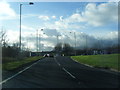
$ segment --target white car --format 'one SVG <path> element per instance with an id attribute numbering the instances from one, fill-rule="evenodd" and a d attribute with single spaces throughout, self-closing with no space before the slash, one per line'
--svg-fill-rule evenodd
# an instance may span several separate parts
<path id="1" fill-rule="evenodd" d="M 46 54 L 42 57 L 49 57 L 49 54 Z"/>

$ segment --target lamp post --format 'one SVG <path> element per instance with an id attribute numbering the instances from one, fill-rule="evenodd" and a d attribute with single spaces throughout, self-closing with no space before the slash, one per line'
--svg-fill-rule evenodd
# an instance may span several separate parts
<path id="1" fill-rule="evenodd" d="M 67 39 L 67 42 L 70 46 L 69 39 L 70 37 L 67 35 L 65 35 Z"/>
<path id="2" fill-rule="evenodd" d="M 21 14 L 22 10 L 22 5 L 24 5 L 24 4 L 20 4 L 20 30 L 19 43 L 19 48 L 21 52 L 21 16 L 22 12 Z M 33 5 L 35 3 L 31 2 L 30 1 L 29 5 Z M 27 4 L 27 5 L 28 5 L 29 4 Z M 25 4 L 25 5 L 26 5 L 26 4 Z"/>
<path id="3" fill-rule="evenodd" d="M 38 54 L 38 30 L 36 30 L 36 51 Z"/>
<path id="4" fill-rule="evenodd" d="M 62 35 L 57 35 L 57 43 L 58 45 L 59 36 L 60 36 Z"/>
<path id="5" fill-rule="evenodd" d="M 57 42 L 56 46 L 58 46 L 58 45 L 59 41 L 58 43 L 59 37 L 60 36 L 62 35 L 58 35 L 56 36 L 57 38 Z M 56 53 L 59 54 L 60 52 L 58 48 Z"/>
<path id="6" fill-rule="evenodd" d="M 76 55 L 76 34 L 77 33 L 73 32 L 74 33 L 75 45 L 75 57 Z M 71 31 L 70 33 L 72 33 Z"/>
<path id="7" fill-rule="evenodd" d="M 41 36 L 42 36 L 39 32 L 39 51 L 40 53 L 40 45 L 42 47 L 41 43 Z M 41 31 L 45 30 L 43 29 L 39 30 Z M 43 34 L 45 34 L 44 32 Z M 42 49 L 41 47 L 41 51 Z"/>
<path id="8" fill-rule="evenodd" d="M 86 38 L 86 56 L 88 52 L 87 40 L 87 35 L 85 36 Z"/>

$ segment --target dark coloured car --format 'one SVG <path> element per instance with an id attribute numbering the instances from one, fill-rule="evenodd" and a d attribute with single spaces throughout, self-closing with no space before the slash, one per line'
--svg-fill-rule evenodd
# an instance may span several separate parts
<path id="1" fill-rule="evenodd" d="M 49 54 L 49 57 L 54 57 L 54 55 L 53 54 Z"/>

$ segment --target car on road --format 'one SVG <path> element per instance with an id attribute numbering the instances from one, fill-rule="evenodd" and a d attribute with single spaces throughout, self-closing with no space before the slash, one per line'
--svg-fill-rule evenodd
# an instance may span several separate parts
<path id="1" fill-rule="evenodd" d="M 49 57 L 49 54 L 46 54 L 42 57 Z"/>
<path id="2" fill-rule="evenodd" d="M 54 54 L 46 54 L 42 57 L 54 57 Z"/>
<path id="3" fill-rule="evenodd" d="M 54 54 L 49 54 L 49 57 L 54 57 Z"/>

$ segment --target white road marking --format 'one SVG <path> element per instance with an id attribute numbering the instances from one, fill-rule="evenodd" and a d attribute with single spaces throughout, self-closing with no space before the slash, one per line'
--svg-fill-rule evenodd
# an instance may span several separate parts
<path id="1" fill-rule="evenodd" d="M 56 59 L 55 57 L 54 59 L 59 66 L 60 66 L 60 64 Z"/>
<path id="2" fill-rule="evenodd" d="M 76 79 L 76 77 L 74 76 L 63 67 L 62 69 L 73 78 Z M 57 64 L 60 66 L 60 63 L 55 59 L 57 58 L 54 58 Z"/>
<path id="3" fill-rule="evenodd" d="M 31 65 L 20 71 L 14 75 L 6 79 L 1 82 L 0 81 L 0 85 L 10 80 L 20 74 L 26 70 L 30 68 L 34 65 L 38 63 L 40 60 L 36 62 Z"/>
<path id="4" fill-rule="evenodd" d="M 63 67 L 62 69 L 73 78 L 75 79 L 77 78 L 73 75 Z M 55 59 L 57 58 L 54 58 L 57 64 L 60 66 L 60 63 Z M 81 82 L 78 82 L 78 84 L 81 84 Z"/>
<path id="5" fill-rule="evenodd" d="M 73 78 L 76 79 L 76 77 L 74 76 L 64 68 L 62 68 L 63 70 Z"/>

